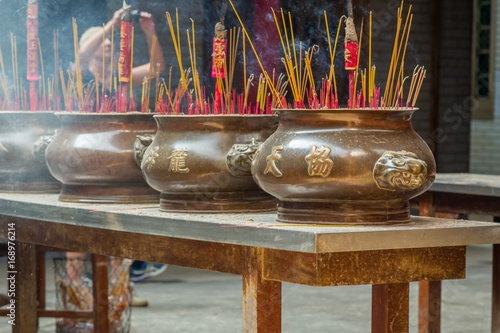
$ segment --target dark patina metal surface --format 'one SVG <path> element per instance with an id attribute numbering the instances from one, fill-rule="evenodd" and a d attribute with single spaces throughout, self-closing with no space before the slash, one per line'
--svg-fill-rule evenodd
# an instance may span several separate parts
<path id="1" fill-rule="evenodd" d="M 145 153 L 141 165 L 145 179 L 154 188 L 161 192 L 160 209 L 164 211 L 234 212 L 276 210 L 276 201 L 256 185 L 248 169 L 248 160 L 253 158 L 252 148 L 258 141 L 262 142 L 277 129 L 277 117 L 272 115 L 252 116 L 229 115 L 209 116 L 155 116 L 158 126 L 157 135 Z"/>
<path id="2" fill-rule="evenodd" d="M 389 224 L 410 222 L 409 199 L 423 193 L 432 183 L 435 177 L 435 161 L 427 145 L 412 128 L 410 120 L 414 110 L 278 110 L 280 124 L 278 129 L 257 151 L 253 165 L 254 178 L 261 188 L 279 199 L 278 221 L 304 223 L 363 224 Z"/>
<path id="3" fill-rule="evenodd" d="M 59 200 L 72 202 L 125 203 L 158 202 L 158 193 L 149 187 L 144 180 L 140 169 L 134 159 L 134 144 L 137 135 L 155 134 L 156 126 L 151 114 L 130 113 L 122 114 L 96 114 L 58 113 L 57 115 L 61 120 L 62 126 L 53 141 L 47 149 L 46 156 L 48 166 L 52 175 L 63 183 Z"/>
<path id="4" fill-rule="evenodd" d="M 45 150 L 39 150 L 37 155 L 35 144 L 41 136 L 53 135 L 60 124 L 59 119 L 51 112 L 30 112 L 6 111 L 0 113 L 0 191 L 5 192 L 20 192 L 43 193 L 58 192 L 61 186 L 59 182 L 51 176 L 47 168 L 44 157 Z"/>

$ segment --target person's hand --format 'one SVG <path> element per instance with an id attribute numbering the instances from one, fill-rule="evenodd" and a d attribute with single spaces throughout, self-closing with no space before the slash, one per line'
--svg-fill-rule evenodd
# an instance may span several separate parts
<path id="1" fill-rule="evenodd" d="M 155 26 L 154 22 L 150 13 L 145 12 L 141 12 L 139 21 L 141 29 L 142 29 L 145 34 L 154 34 L 155 32 Z"/>
<path id="2" fill-rule="evenodd" d="M 121 23 L 121 19 L 122 9 L 118 9 L 120 10 L 115 11 L 111 20 L 110 21 L 111 25 L 116 29 L 120 27 Z"/>

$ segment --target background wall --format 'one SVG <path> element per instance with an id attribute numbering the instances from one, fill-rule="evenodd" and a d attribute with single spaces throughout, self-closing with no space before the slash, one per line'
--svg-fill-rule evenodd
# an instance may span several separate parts
<path id="1" fill-rule="evenodd" d="M 492 85 L 493 99 L 493 112 L 491 112 L 491 119 L 478 120 L 476 119 L 472 120 L 471 129 L 471 151 L 470 170 L 475 173 L 490 174 L 500 174 L 500 84 L 496 84 L 500 79 L 500 24 L 497 24 L 492 37 L 493 47 L 496 51 L 496 58 L 493 59 L 494 64 L 493 71 L 493 77 L 494 81 Z M 500 18 L 500 11 L 496 7 L 495 15 L 491 20 L 498 21 Z M 497 6 L 497 2 L 493 0 L 493 5 Z"/>

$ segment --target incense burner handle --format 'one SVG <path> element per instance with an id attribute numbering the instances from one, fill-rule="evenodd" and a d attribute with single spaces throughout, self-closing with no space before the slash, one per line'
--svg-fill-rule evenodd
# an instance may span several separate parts
<path id="1" fill-rule="evenodd" d="M 229 173 L 233 176 L 241 177 L 244 176 L 252 176 L 252 163 L 254 159 L 256 153 L 258 149 L 262 144 L 262 142 L 256 142 L 255 139 L 252 139 L 251 143 L 239 144 L 234 144 L 227 154 L 226 157 L 226 166 Z"/>
<path id="2" fill-rule="evenodd" d="M 428 174 L 427 163 L 419 158 L 415 153 L 404 151 L 386 151 L 379 159 L 376 163 L 373 172 L 374 178 L 379 188 L 383 190 L 392 191 L 411 191 L 420 187 L 426 182 Z"/>
<path id="3" fill-rule="evenodd" d="M 141 167 L 141 165 L 146 149 L 150 146 L 154 139 L 155 135 L 150 134 L 147 134 L 143 135 L 137 135 L 134 144 L 134 159 L 138 166 Z"/>
<path id="4" fill-rule="evenodd" d="M 48 147 L 54 139 L 57 133 L 55 130 L 54 134 L 50 135 L 43 135 L 38 138 L 35 142 L 32 149 L 33 156 L 39 161 L 43 163 L 45 163 L 45 157 L 46 151 Z"/>

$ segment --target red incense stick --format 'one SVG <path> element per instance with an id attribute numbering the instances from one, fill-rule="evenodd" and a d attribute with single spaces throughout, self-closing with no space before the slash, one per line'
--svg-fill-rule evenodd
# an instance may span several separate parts
<path id="1" fill-rule="evenodd" d="M 35 111 L 37 107 L 37 94 L 35 85 L 39 78 L 38 77 L 38 5 L 37 0 L 28 0 L 27 19 L 27 80 L 30 81 L 30 110 Z"/>
<path id="2" fill-rule="evenodd" d="M 127 98 L 129 89 L 131 73 L 131 55 L 132 50 L 131 48 L 132 38 L 133 18 L 131 12 L 131 6 L 126 4 L 125 0 L 123 1 L 123 9 L 121 17 L 120 47 L 119 70 L 119 80 L 120 84 L 119 99 L 119 107 L 118 105 L 119 112 L 127 112 Z"/>
<path id="3" fill-rule="evenodd" d="M 345 50 L 345 68 L 349 73 L 349 105 L 352 109 L 355 103 L 355 81 L 356 77 L 355 73 L 358 62 L 358 40 L 354 24 L 353 17 L 353 9 L 351 0 L 348 0 L 348 6 L 349 16 L 346 22 Z"/>

